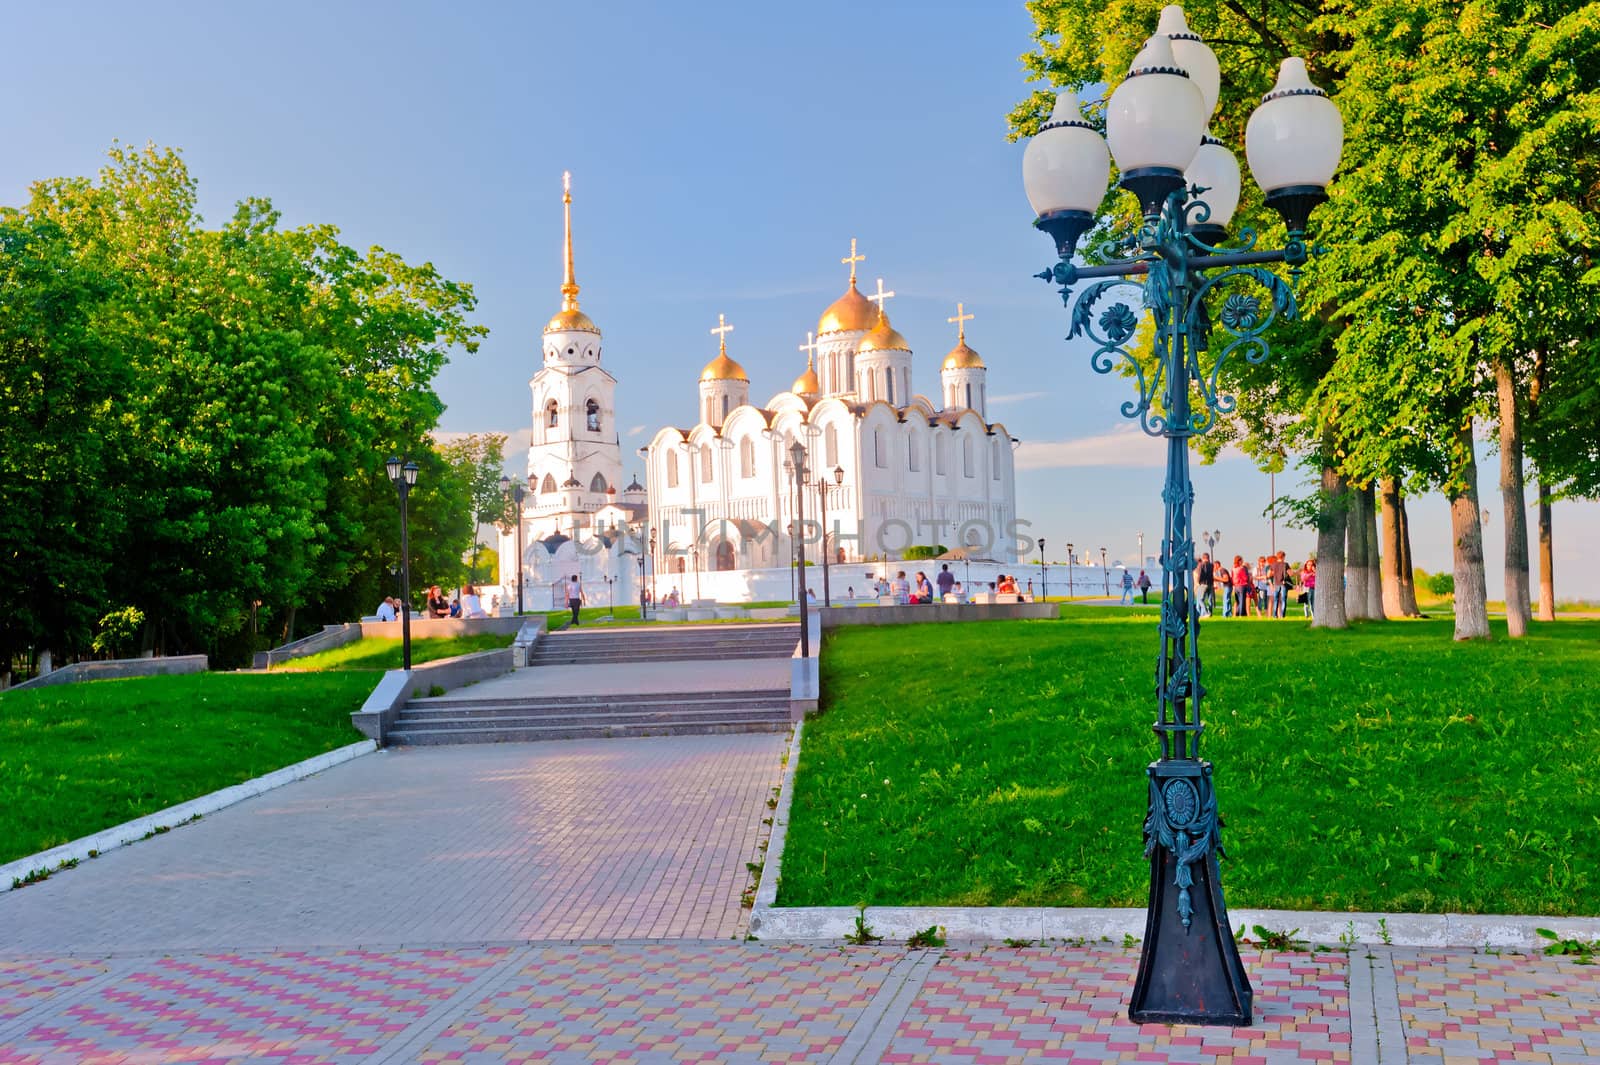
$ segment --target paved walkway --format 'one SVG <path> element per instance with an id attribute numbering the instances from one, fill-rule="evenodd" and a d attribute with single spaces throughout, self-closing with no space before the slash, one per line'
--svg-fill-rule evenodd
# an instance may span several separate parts
<path id="1" fill-rule="evenodd" d="M 738 1062 L 1131 1062 L 1248 1065 L 1311 1062 L 1377 1063 L 1510 1061 L 1583 1064 L 1600 1061 L 1600 985 L 1594 971 L 1570 960 L 1361 948 L 1355 953 L 1247 953 L 1255 993 L 1256 1025 L 1246 1029 L 1136 1026 L 1124 1014 L 1137 951 L 1087 947 L 913 951 L 892 947 L 849 948 L 722 942 L 500 945 L 421 949 L 177 953 L 130 957 L 0 958 L 0 1063 L 225 1062 Z"/>
<path id="2" fill-rule="evenodd" d="M 781 777 L 782 734 L 727 735 L 392 749 L 364 757 L 144 842 L 109 853 L 38 885 L 0 896 L 0 951 L 96 952 L 130 950 L 359 946 L 523 940 L 686 937 L 721 938 L 742 934 L 746 915 L 739 902 L 765 831 L 766 801 Z"/>

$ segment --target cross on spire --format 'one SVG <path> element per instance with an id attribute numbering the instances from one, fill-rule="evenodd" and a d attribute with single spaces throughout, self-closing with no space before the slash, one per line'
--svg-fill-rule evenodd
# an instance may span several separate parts
<path id="1" fill-rule="evenodd" d="M 888 298 L 892 298 L 897 294 L 892 291 L 884 291 L 882 277 L 876 279 L 876 293 L 865 297 L 877 304 L 880 320 L 885 317 L 885 302 Z"/>
<path id="2" fill-rule="evenodd" d="M 711 334 L 719 336 L 720 349 L 720 353 L 726 355 L 726 334 L 734 330 L 734 326 L 727 324 L 723 314 L 719 313 L 719 326 L 710 330 Z"/>
<path id="3" fill-rule="evenodd" d="M 812 369 L 814 356 L 818 348 L 818 346 L 815 341 L 814 335 L 811 331 L 807 331 L 807 343 L 802 345 L 797 349 L 807 354 L 807 363 L 808 369 Z"/>
<path id="4" fill-rule="evenodd" d="M 862 262 L 866 261 L 866 257 L 858 254 L 857 249 L 857 239 L 852 237 L 850 242 L 851 246 L 850 256 L 845 258 L 841 259 L 841 263 L 848 264 L 850 268 L 850 283 L 854 285 L 856 278 L 856 264 Z"/>
<path id="5" fill-rule="evenodd" d="M 947 321 L 958 324 L 958 343 L 964 343 L 964 325 L 966 321 L 973 320 L 974 316 L 964 312 L 964 304 L 958 301 L 958 312 L 957 316 L 948 318 Z"/>
<path id="6" fill-rule="evenodd" d="M 570 171 L 563 171 L 563 182 L 564 228 L 565 232 L 564 247 L 564 279 L 560 290 L 563 297 L 563 311 L 578 310 L 578 296 L 580 289 L 575 279 L 573 260 L 572 225 L 571 218 Z"/>

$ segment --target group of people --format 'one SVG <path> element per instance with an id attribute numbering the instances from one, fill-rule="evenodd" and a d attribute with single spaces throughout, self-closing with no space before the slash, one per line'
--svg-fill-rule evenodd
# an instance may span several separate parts
<path id="1" fill-rule="evenodd" d="M 1286 616 L 1288 597 L 1293 592 L 1304 616 L 1311 617 L 1314 607 L 1317 572 L 1315 558 L 1309 558 L 1297 568 L 1288 562 L 1284 550 L 1274 554 L 1259 556 L 1253 567 L 1240 555 L 1235 555 L 1231 563 L 1202 554 L 1195 575 L 1200 616 L 1207 617 L 1220 613 L 1224 617 L 1264 616 L 1281 619 Z"/>
<path id="2" fill-rule="evenodd" d="M 965 602 L 967 595 L 966 589 L 950 570 L 948 564 L 944 564 L 932 580 L 922 571 L 917 571 L 913 579 L 908 579 L 906 571 L 897 571 L 893 578 L 867 573 L 868 591 L 881 599 L 891 599 L 896 605 L 929 604 L 946 601 L 952 597 L 958 602 Z M 1011 595 L 1022 601 L 1022 590 L 1015 575 L 999 574 L 996 581 L 988 583 L 988 592 L 997 596 Z M 852 584 L 847 590 L 847 598 L 854 600 L 856 593 Z M 1027 592 L 1032 595 L 1032 581 L 1028 580 Z"/>
<path id="3" fill-rule="evenodd" d="M 463 586 L 455 597 L 447 599 L 439 585 L 433 585 L 428 588 L 422 617 L 435 619 L 444 618 L 485 618 L 489 615 L 475 586 L 469 583 Z M 373 614 L 378 621 L 394 621 L 400 617 L 403 603 L 398 596 L 390 596 L 383 599 Z"/>

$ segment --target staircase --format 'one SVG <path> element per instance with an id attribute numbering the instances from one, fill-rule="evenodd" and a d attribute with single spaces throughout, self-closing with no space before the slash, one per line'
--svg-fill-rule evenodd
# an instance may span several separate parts
<path id="1" fill-rule="evenodd" d="M 792 658 L 798 638 L 797 624 L 717 625 L 574 629 L 543 635 L 534 646 L 529 668 L 516 671 L 510 686 L 492 680 L 476 694 L 468 687 L 442 697 L 410 700 L 400 711 L 384 742 L 405 746 L 717 733 L 786 731 L 790 723 L 790 693 L 786 679 L 770 688 L 733 690 L 727 686 L 740 682 L 705 666 L 682 670 L 647 670 L 653 683 L 658 675 L 681 690 L 674 692 L 605 693 L 594 689 L 606 685 L 606 665 Z M 684 691 L 699 680 L 706 684 L 702 690 Z"/>
<path id="2" fill-rule="evenodd" d="M 533 666 L 630 662 L 791 658 L 800 635 L 797 623 L 765 625 L 739 624 L 623 628 L 569 629 L 545 635 L 536 644 L 529 665 Z"/>
<path id="3" fill-rule="evenodd" d="M 782 732 L 790 723 L 789 691 L 771 691 L 746 691 L 510 698 L 497 700 L 443 697 L 410 701 L 400 712 L 395 726 L 387 733 L 386 742 L 395 745 L 424 745 L 743 732 Z"/>

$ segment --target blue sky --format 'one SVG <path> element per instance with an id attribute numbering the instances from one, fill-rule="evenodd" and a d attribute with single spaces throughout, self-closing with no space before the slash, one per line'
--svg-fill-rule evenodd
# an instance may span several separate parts
<path id="1" fill-rule="evenodd" d="M 967 337 L 990 366 L 991 415 L 1028 443 L 1019 457 L 1018 510 L 1057 556 L 1067 540 L 1133 559 L 1141 530 L 1150 554 L 1160 531 L 1161 447 L 1118 424 L 1126 383 L 1092 373 L 1083 354 L 1062 342 L 1068 321 L 1051 289 L 1029 277 L 1052 258 L 1047 240 L 1034 230 L 1020 180 L 1021 146 L 1006 142 L 1004 115 L 1026 92 L 1016 57 L 1029 46 L 1030 23 L 1021 2 L 813 2 L 783 6 L 711 0 L 674 3 L 617 2 L 432 5 L 402 3 L 33 5 L 10 15 L 5 87 L 12 118 L 0 164 L 0 202 L 19 202 L 33 178 L 94 172 L 112 140 L 179 146 L 200 183 L 202 212 L 218 222 L 247 194 L 271 198 L 289 224 L 332 222 L 355 247 L 378 243 L 474 285 L 490 336 L 478 355 L 456 359 L 439 381 L 446 431 L 521 430 L 530 424 L 528 379 L 537 368 L 541 325 L 559 307 L 560 172 L 573 171 L 578 276 L 584 306 L 605 332 L 605 364 L 619 378 L 618 417 L 626 452 L 665 422 L 692 422 L 698 370 L 717 350 L 708 329 L 727 314 L 730 353 L 748 368 L 757 400 L 784 388 L 804 366 L 797 347 L 844 284 L 850 237 L 860 239 L 864 288 L 884 277 L 892 319 L 916 349 L 916 389 L 937 396 L 937 365 L 956 338 L 948 319 L 960 299 L 975 316 Z M 1239 457 L 1195 469 L 1197 525 L 1224 530 L 1222 549 L 1258 554 L 1267 548 L 1267 476 Z M 1600 540 L 1600 504 L 1559 504 L 1556 513 L 1558 595 L 1600 598 L 1600 577 L 1578 551 Z M 1414 557 L 1427 570 L 1449 568 L 1448 512 L 1442 497 L 1413 501 Z M 1500 510 L 1494 465 L 1484 466 L 1479 485 L 1494 519 L 1488 533 L 1491 592 L 1499 594 Z M 1278 526 L 1278 545 L 1298 557 L 1312 548 L 1312 534 Z M 1278 478 L 1279 493 L 1297 489 L 1293 473 Z"/>

